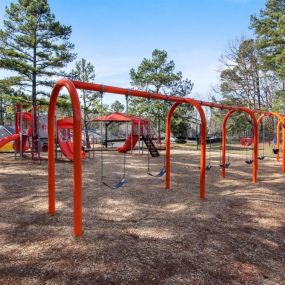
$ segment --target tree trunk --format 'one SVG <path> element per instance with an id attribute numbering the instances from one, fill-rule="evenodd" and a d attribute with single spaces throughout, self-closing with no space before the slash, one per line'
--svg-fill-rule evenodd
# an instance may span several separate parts
<path id="1" fill-rule="evenodd" d="M 256 83 L 257 87 L 256 85 L 257 91 L 256 89 L 257 94 L 258 104 L 258 109 L 261 109 L 261 95 L 260 86 L 260 82 L 259 73 L 257 69 L 256 74 Z"/>
<path id="2" fill-rule="evenodd" d="M 37 108 L 37 85 L 36 87 L 37 79 L 37 72 L 36 70 L 37 66 L 36 47 L 36 42 L 33 49 L 33 63 L 32 82 L 32 121 L 32 151 L 33 155 L 39 151 L 38 146 L 38 127 Z M 35 43 L 36 41 L 36 34 L 35 36 Z"/>
<path id="3" fill-rule="evenodd" d="M 4 115 L 3 100 L 3 96 L 1 93 L 0 98 L 0 125 L 4 125 Z"/>

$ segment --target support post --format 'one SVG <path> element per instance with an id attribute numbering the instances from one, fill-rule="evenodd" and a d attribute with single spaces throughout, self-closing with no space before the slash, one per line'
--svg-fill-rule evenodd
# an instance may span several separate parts
<path id="1" fill-rule="evenodd" d="M 276 138 L 277 142 L 277 147 L 279 150 L 280 144 L 280 124 L 282 127 L 282 173 L 285 173 L 285 129 L 284 131 L 285 125 L 285 120 L 283 116 L 278 113 L 272 112 L 264 112 L 259 118 L 257 122 L 260 123 L 262 119 L 266 116 L 273 116 L 277 118 L 278 118 L 277 130 L 277 134 Z M 280 155 L 277 155 L 277 161 L 279 161 L 280 157 Z M 279 141 L 279 145 L 278 143 Z"/>
<path id="2" fill-rule="evenodd" d="M 281 120 L 279 120 L 277 124 L 276 134 L 277 148 L 278 149 L 280 149 L 280 127 L 282 123 L 281 124 Z M 280 153 L 278 152 L 276 156 L 276 160 L 279 161 L 280 159 Z M 282 127 L 282 138 L 283 140 L 283 135 L 284 129 L 282 125 Z"/>
<path id="3" fill-rule="evenodd" d="M 229 117 L 229 116 L 235 112 L 240 111 L 247 113 L 251 117 L 253 125 L 253 141 L 254 145 L 253 152 L 253 164 L 252 183 L 256 183 L 257 179 L 258 161 L 258 123 L 253 111 L 247 108 L 243 107 L 239 107 L 233 109 L 228 112 L 224 118 L 222 130 L 222 138 L 223 136 L 222 143 L 222 164 L 225 165 L 226 157 L 226 124 Z M 225 167 L 222 167 L 222 176 L 224 179 L 226 172 Z"/>
<path id="4" fill-rule="evenodd" d="M 74 130 L 73 135 L 73 150 L 74 154 L 73 169 L 73 184 L 74 206 L 73 212 L 74 230 L 74 235 L 78 237 L 82 235 L 83 231 L 82 226 L 82 174 L 81 151 L 81 114 L 79 97 L 73 82 L 67 79 L 60 79 L 57 83 L 53 90 L 51 95 L 48 113 L 48 184 L 49 214 L 54 215 L 56 210 L 55 205 L 56 198 L 55 195 L 55 155 L 54 151 L 55 137 L 55 115 L 57 98 L 62 87 L 66 87 L 70 95 L 72 104 L 73 116 L 73 126 Z"/>
<path id="5" fill-rule="evenodd" d="M 197 110 L 199 113 L 201 120 L 201 141 L 200 164 L 200 199 L 205 199 L 206 193 L 205 186 L 206 164 L 206 127 L 207 127 L 206 123 L 206 119 L 204 111 L 200 104 L 195 100 L 188 98 L 186 100 L 185 98 L 185 103 L 193 105 Z M 170 109 L 167 115 L 166 130 L 166 189 L 169 190 L 170 188 L 170 174 L 171 176 L 170 169 L 170 144 L 171 122 L 171 118 L 174 111 L 181 103 L 174 103 Z"/>

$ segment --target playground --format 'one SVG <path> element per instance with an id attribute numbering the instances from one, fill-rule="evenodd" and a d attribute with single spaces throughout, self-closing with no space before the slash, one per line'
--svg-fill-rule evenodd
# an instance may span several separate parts
<path id="1" fill-rule="evenodd" d="M 14 152 L 1 154 L 0 210 L 1 214 L 1 245 L 4 264 L 0 280 L 1 284 L 24 283 L 87 284 L 92 281 L 98 284 L 142 283 L 161 284 L 220 284 L 269 283 L 282 284 L 284 277 L 284 228 L 285 218 L 284 201 L 285 144 L 284 119 L 282 115 L 272 112 L 260 112 L 243 107 L 223 105 L 216 103 L 89 83 L 60 79 L 53 89 L 46 123 L 47 127 L 48 151 L 38 151 L 36 166 L 33 154 L 25 153 L 30 147 L 31 122 L 33 116 L 18 107 L 15 116 L 15 133 L 0 140 L 3 145 L 14 140 Z M 104 91 L 126 96 L 137 96 L 152 100 L 173 101 L 166 118 L 165 141 L 159 145 L 152 136 L 149 119 L 116 112 L 91 120 L 100 125 L 101 139 L 94 148 L 85 149 L 82 144 L 80 104 L 77 98 L 77 89 L 99 90 L 102 98 Z M 199 143 L 189 141 L 184 144 L 171 143 L 171 118 L 179 104 L 192 104 L 201 117 Z M 242 137 L 235 144 L 229 136 L 226 123 L 235 112 L 248 114 L 252 121 L 252 133 L 250 137 Z M 209 118 L 205 117 L 205 107 L 228 110 L 222 122 L 220 142 L 212 143 Z M 67 87 L 73 102 L 73 117 L 57 119 L 55 115 L 57 95 L 63 86 Z M 108 147 L 108 126 L 124 122 L 126 131 L 120 146 Z M 260 133 L 263 138 L 259 143 L 258 131 L 263 118 L 276 118 L 273 129 L 277 141 L 265 141 L 264 129 Z"/>
<path id="2" fill-rule="evenodd" d="M 100 1 L 12 0 L 2 0 L 0 4 L 0 285 L 107 285 L 111 284 L 182 285 L 285 285 L 285 20 L 285 0 L 245 1 Z"/>
<path id="3" fill-rule="evenodd" d="M 259 284 L 264 283 L 281 285 L 284 280 L 284 241 L 285 205 L 284 178 L 280 169 L 281 165 L 272 158 L 267 158 L 259 164 L 259 176 L 257 185 L 251 182 L 251 165 L 244 164 L 244 155 L 233 154 L 226 178 L 220 179 L 219 152 L 213 152 L 212 169 L 206 175 L 207 198 L 203 201 L 199 199 L 199 151 L 172 149 L 172 191 L 166 192 L 164 188 L 164 179 L 151 177 L 146 174 L 147 157 L 136 154 L 128 154 L 127 175 L 128 182 L 121 188 L 113 191 L 100 183 L 100 153 L 95 153 L 98 159 L 84 159 L 83 164 L 83 215 L 84 233 L 81 238 L 74 238 L 72 225 L 73 199 L 70 191 L 73 183 L 72 166 L 68 161 L 57 163 L 57 215 L 51 216 L 47 215 L 47 162 L 44 158 L 41 165 L 34 167 L 31 161 L 24 163 L 6 155 L 1 163 L 0 209 L 1 217 L 1 284 L 42 284 L 48 280 L 48 284 L 91 284 L 116 284 L 124 283 L 197 284 Z M 121 174 L 122 156 L 116 152 L 106 152 L 106 175 Z M 152 164 L 153 170 L 160 169 L 161 157 Z"/>

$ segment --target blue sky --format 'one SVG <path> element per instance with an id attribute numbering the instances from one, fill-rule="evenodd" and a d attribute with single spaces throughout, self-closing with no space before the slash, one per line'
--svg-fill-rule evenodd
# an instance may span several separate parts
<path id="1" fill-rule="evenodd" d="M 252 32 L 248 28 L 251 15 L 259 12 L 265 5 L 265 0 L 118 0 L 49 0 L 52 11 L 61 23 L 72 26 L 73 30 L 71 40 L 75 45 L 78 58 L 84 57 L 95 65 L 97 76 L 95 80 L 99 83 L 124 87 L 129 87 L 129 71 L 131 67 L 137 67 L 144 57 L 150 57 L 152 50 L 156 48 L 167 50 L 170 59 L 174 60 L 176 64 L 176 69 L 182 71 L 183 75 L 194 81 L 193 97 L 207 99 L 212 86 L 218 83 L 219 56 L 227 49 L 229 41 L 244 35 L 250 36 Z M 0 28 L 5 13 L 4 8 L 12 1 L 0 0 Z"/>

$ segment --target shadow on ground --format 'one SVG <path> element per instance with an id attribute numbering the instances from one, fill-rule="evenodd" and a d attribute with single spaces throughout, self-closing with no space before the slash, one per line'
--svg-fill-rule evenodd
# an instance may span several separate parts
<path id="1" fill-rule="evenodd" d="M 82 238 L 73 238 L 72 233 L 72 163 L 57 163 L 57 214 L 51 218 L 47 213 L 47 162 L 37 167 L 28 162 L 20 162 L 9 159 L 0 165 L 0 284 L 7 284 L 262 284 L 285 284 L 285 246 L 284 242 L 285 226 L 285 201 L 284 178 L 280 173 L 280 165 L 271 159 L 265 160 L 259 166 L 260 179 L 257 184 L 251 184 L 251 166 L 245 165 L 243 157 L 234 156 L 226 179 L 220 180 L 219 154 L 212 154 L 212 169 L 207 174 L 207 200 L 199 201 L 199 179 L 198 156 L 195 151 L 176 151 L 172 153 L 172 189 L 167 193 L 164 188 L 164 179 L 151 177 L 146 174 L 147 156 L 133 155 L 127 156 L 127 183 L 121 188 L 115 191 L 100 184 L 100 160 L 98 155 L 93 161 L 88 159 L 83 162 L 84 175 L 83 184 L 83 200 L 84 234 Z M 113 182 L 120 178 L 123 170 L 122 157 L 115 153 L 108 153 L 105 157 L 104 173 Z M 163 164 L 163 157 L 151 161 L 151 170 L 157 173 Z"/>

